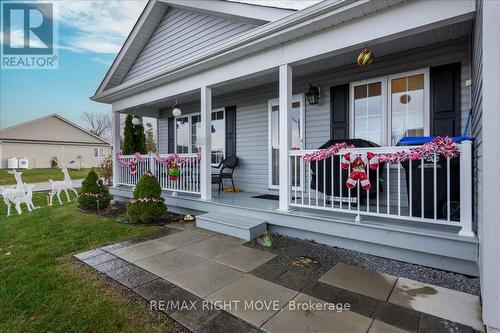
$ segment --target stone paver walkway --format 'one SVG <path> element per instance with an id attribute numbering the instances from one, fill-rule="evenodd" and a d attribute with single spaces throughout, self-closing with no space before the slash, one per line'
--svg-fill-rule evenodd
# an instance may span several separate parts
<path id="1" fill-rule="evenodd" d="M 274 255 L 243 246 L 244 241 L 188 225 L 179 227 L 183 230 L 166 229 L 169 234 L 137 242 L 126 242 L 115 244 L 75 255 L 79 259 L 104 274 L 136 292 L 149 302 L 151 307 L 164 312 L 193 332 L 330 332 L 399 333 L 403 332 L 428 333 L 451 332 L 457 333 L 483 331 L 480 302 L 477 296 L 376 272 L 353 266 L 339 263 L 317 280 L 295 271 L 285 271 L 273 262 Z"/>

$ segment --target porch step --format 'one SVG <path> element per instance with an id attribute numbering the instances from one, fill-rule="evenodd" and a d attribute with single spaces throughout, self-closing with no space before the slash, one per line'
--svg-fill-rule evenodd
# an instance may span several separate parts
<path id="1" fill-rule="evenodd" d="M 202 228 L 239 238 L 249 241 L 262 234 L 267 230 L 267 223 L 265 220 L 244 216 L 231 214 L 209 213 L 196 216 L 196 227 Z"/>

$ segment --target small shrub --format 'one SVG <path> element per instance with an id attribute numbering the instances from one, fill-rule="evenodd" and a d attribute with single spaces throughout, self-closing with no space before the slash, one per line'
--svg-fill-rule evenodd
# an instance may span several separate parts
<path id="1" fill-rule="evenodd" d="M 106 158 L 104 158 L 97 168 L 97 173 L 99 177 L 103 179 L 105 184 L 111 187 L 112 183 L 113 163 L 111 154 L 110 156 L 109 154 Z"/>
<path id="2" fill-rule="evenodd" d="M 163 216 L 166 210 L 163 197 L 161 199 L 161 187 L 157 179 L 150 173 L 148 172 L 142 176 L 137 183 L 133 193 L 133 197 L 127 205 L 127 212 L 130 222 L 139 222 L 146 223 L 154 221 L 154 220 Z"/>
<path id="3" fill-rule="evenodd" d="M 103 209 L 107 208 L 111 200 L 111 196 L 109 192 L 108 188 L 101 179 L 99 179 L 96 173 L 92 167 L 82 184 L 82 188 L 78 200 L 79 205 L 84 209 L 91 210 Z"/>

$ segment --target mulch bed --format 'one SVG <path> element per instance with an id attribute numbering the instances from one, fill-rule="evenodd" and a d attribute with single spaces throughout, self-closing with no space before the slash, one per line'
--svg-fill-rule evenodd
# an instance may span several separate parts
<path id="1" fill-rule="evenodd" d="M 131 223 L 126 220 L 126 207 L 125 203 L 121 202 L 116 202 L 108 208 L 99 210 L 99 212 L 95 211 L 91 211 L 80 208 L 82 207 L 77 207 L 77 209 L 85 213 L 97 215 L 110 218 L 115 218 L 124 217 L 118 222 L 122 223 L 139 224 L 141 223 Z M 169 224 L 173 224 L 178 222 L 182 220 L 183 216 L 178 214 L 167 211 L 164 216 L 150 223 L 144 223 L 147 225 L 161 226 Z"/>
<path id="2" fill-rule="evenodd" d="M 125 204 L 120 202 L 115 203 L 109 207 L 103 210 L 100 210 L 98 215 L 106 217 L 113 218 L 117 217 L 126 213 L 126 209 Z"/>

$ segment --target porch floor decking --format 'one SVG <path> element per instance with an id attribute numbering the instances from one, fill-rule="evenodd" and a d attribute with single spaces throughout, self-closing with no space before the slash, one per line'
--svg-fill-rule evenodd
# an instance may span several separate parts
<path id="1" fill-rule="evenodd" d="M 348 222 L 354 222 L 357 214 L 357 204 L 351 204 L 351 211 L 341 212 L 313 209 L 298 207 L 291 207 L 288 212 L 282 212 L 278 210 L 279 206 L 279 200 L 255 198 L 263 193 L 251 192 L 221 192 L 219 196 L 214 190 L 210 202 L 226 205 L 285 214 L 300 216 L 305 218 L 309 217 Z M 361 224 L 378 225 L 384 227 L 389 226 L 392 228 L 402 228 L 409 231 L 413 230 L 417 232 L 424 230 L 427 232 L 443 236 L 452 236 L 457 235 L 460 228 L 459 224 L 442 225 L 433 223 L 407 220 L 400 220 L 389 217 L 361 216 Z M 402 216 L 406 216 L 410 219 L 408 208 L 402 206 L 401 213 Z M 366 203 L 361 202 L 360 210 L 366 210 Z M 397 205 L 390 205 L 391 211 L 397 211 Z M 370 205 L 370 211 L 376 211 L 376 205 Z M 343 203 L 343 207 L 347 207 L 347 203 Z M 184 197 L 182 194 L 178 197 Z M 193 196 L 184 196 L 191 198 Z M 338 203 L 334 204 L 338 207 Z"/>

